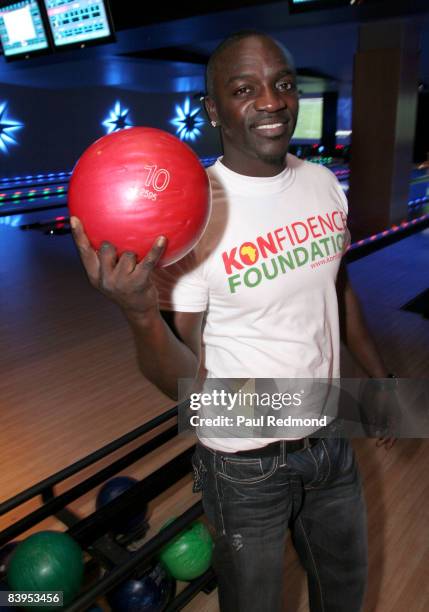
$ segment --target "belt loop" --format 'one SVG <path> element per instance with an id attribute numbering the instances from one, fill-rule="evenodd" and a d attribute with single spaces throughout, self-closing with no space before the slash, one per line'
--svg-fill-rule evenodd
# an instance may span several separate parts
<path id="1" fill-rule="evenodd" d="M 286 464 L 286 442 L 285 440 L 281 440 L 280 443 L 280 467 L 285 466 Z"/>
<path id="2" fill-rule="evenodd" d="M 306 449 L 310 448 L 311 444 L 310 446 L 310 439 L 311 438 L 307 437 L 305 438 L 304 439 L 304 449 Z"/>

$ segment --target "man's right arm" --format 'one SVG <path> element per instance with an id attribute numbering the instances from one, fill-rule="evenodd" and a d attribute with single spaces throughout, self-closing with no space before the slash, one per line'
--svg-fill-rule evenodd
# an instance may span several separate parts
<path id="1" fill-rule="evenodd" d="M 161 257 L 166 245 L 166 238 L 158 238 L 151 250 L 142 261 L 138 262 L 134 253 L 124 253 L 118 258 L 114 245 L 104 242 L 97 253 L 92 247 L 81 223 L 75 216 L 71 220 L 73 236 L 88 277 L 92 285 L 119 306 L 130 324 L 135 339 L 139 366 L 142 373 L 163 392 L 174 399 L 178 399 L 178 379 L 183 378 L 193 379 L 197 376 L 201 355 L 201 330 L 204 313 L 173 313 L 174 333 L 167 324 L 159 311 L 157 290 L 152 278 L 152 272 Z"/>
<path id="2" fill-rule="evenodd" d="M 198 373 L 201 357 L 201 334 L 204 312 L 191 313 L 183 312 L 168 313 L 170 320 L 168 324 L 158 310 L 148 316 L 140 317 L 124 311 L 133 332 L 136 345 L 138 362 L 142 374 L 164 393 L 173 399 L 178 400 L 178 379 L 195 379 Z"/>

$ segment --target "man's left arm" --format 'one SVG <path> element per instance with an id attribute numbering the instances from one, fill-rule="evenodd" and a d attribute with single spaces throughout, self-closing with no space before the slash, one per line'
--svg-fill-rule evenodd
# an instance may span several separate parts
<path id="1" fill-rule="evenodd" d="M 341 262 L 337 280 L 337 291 L 339 310 L 341 337 L 344 343 L 356 360 L 370 377 L 375 378 L 386 378 L 388 375 L 388 371 L 365 320 L 361 306 L 350 282 L 344 258 Z M 377 446 L 381 446 L 385 445 L 385 449 L 390 449 L 395 442 L 395 438 L 379 438 L 377 441 Z"/>

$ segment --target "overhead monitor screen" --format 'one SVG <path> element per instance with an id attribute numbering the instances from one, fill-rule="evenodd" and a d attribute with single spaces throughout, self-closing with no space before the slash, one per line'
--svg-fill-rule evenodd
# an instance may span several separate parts
<path id="1" fill-rule="evenodd" d="M 71 45 L 83 45 L 91 41 L 97 41 L 101 42 L 101 39 L 108 39 L 113 37 L 113 29 L 108 8 L 103 0 L 44 0 L 48 15 L 49 22 L 55 46 L 59 47 Z"/>
<path id="2" fill-rule="evenodd" d="M 0 4 L 0 37 L 1 43 L 5 57 L 8 58 L 28 55 L 42 50 L 49 49 L 49 44 L 43 22 L 39 6 L 36 0 L 22 0 L 18 2 L 9 2 Z"/>
<path id="3" fill-rule="evenodd" d="M 314 142 L 320 141 L 322 134 L 323 112 L 323 97 L 313 97 L 311 98 L 300 98 L 298 119 L 293 138 L 295 140 L 310 140 Z"/>

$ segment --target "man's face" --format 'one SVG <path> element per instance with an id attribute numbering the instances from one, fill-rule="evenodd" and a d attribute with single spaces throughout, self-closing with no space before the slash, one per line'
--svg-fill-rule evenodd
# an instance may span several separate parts
<path id="1" fill-rule="evenodd" d="M 241 40 L 224 51 L 217 62 L 214 77 L 213 96 L 207 99 L 207 108 L 210 118 L 221 126 L 224 149 L 224 158 L 233 169 L 244 174 L 266 174 L 270 172 L 270 167 L 277 168 L 284 163 L 286 152 L 296 124 L 298 109 L 298 97 L 294 69 L 283 51 L 273 40 L 263 37 L 252 36 Z"/>

